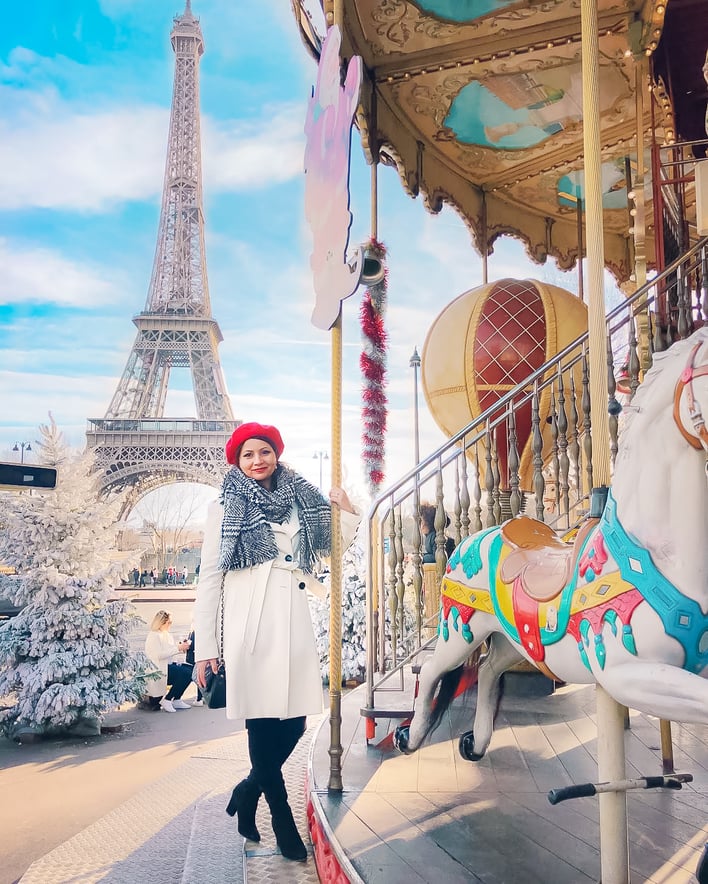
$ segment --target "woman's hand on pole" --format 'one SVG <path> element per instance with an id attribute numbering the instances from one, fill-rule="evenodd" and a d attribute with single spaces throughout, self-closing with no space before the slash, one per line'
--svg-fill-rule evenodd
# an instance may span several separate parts
<path id="1" fill-rule="evenodd" d="M 214 675 L 218 670 L 218 662 L 217 658 L 209 658 L 211 659 L 198 661 L 195 663 L 197 674 L 197 683 L 199 687 L 206 688 L 206 670 L 209 665 Z"/>
<path id="2" fill-rule="evenodd" d="M 333 487 L 329 493 L 329 499 L 331 503 L 337 506 L 342 510 L 353 514 L 355 511 L 350 501 L 346 492 L 341 488 L 337 487 Z"/>

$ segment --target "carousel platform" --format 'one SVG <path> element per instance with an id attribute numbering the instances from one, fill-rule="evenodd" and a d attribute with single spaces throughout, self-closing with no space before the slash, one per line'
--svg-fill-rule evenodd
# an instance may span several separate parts
<path id="1" fill-rule="evenodd" d="M 393 748 L 390 732 L 400 721 L 378 718 L 375 738 L 367 745 L 361 708 L 365 705 L 364 685 L 342 699 L 343 793 L 329 793 L 329 722 L 325 716 L 313 740 L 309 763 L 310 825 L 320 880 L 372 884 L 409 884 L 467 882 L 579 884 L 601 880 L 598 798 L 574 799 L 552 806 L 546 797 L 550 789 L 597 781 L 597 740 L 594 687 L 565 685 L 549 696 L 522 696 L 523 688 L 504 696 L 489 752 L 480 763 L 465 762 L 456 749 L 460 733 L 471 728 L 475 694 L 456 700 L 438 730 L 416 755 L 403 756 Z M 636 790 L 628 793 L 631 882 L 696 882 L 695 871 L 708 837 L 708 727 L 672 725 L 675 772 L 691 773 L 695 779 L 680 790 Z M 627 778 L 662 774 L 659 720 L 632 710 L 626 738 Z M 405 686 L 402 697 L 413 697 L 413 684 Z"/>

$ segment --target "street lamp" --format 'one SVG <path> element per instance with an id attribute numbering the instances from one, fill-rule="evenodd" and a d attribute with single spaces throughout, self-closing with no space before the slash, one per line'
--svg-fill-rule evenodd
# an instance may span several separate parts
<path id="1" fill-rule="evenodd" d="M 313 454 L 313 459 L 319 459 L 319 486 L 322 491 L 323 477 L 323 465 L 322 467 L 323 460 L 329 460 L 328 455 L 326 451 L 318 451 Z"/>
<path id="2" fill-rule="evenodd" d="M 15 452 L 21 451 L 21 464 L 24 464 L 24 459 L 25 451 L 32 451 L 30 442 L 23 442 L 16 442 L 12 450 Z"/>
<path id="3" fill-rule="evenodd" d="M 418 394 L 418 374 L 421 364 L 421 358 L 417 351 L 417 347 L 414 347 L 414 351 L 410 359 L 409 365 L 414 371 L 414 447 L 415 463 L 417 467 L 420 460 L 419 431 Z"/>

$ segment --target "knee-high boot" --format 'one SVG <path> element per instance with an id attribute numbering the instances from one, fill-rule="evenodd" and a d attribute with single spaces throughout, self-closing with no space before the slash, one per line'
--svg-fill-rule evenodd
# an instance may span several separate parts
<path id="1" fill-rule="evenodd" d="M 277 770 L 271 772 L 261 783 L 265 797 L 270 809 L 273 829 L 279 849 L 285 858 L 297 861 L 305 861 L 307 857 L 307 850 L 296 826 L 290 806 L 284 781 L 281 772 Z"/>
<path id="2" fill-rule="evenodd" d="M 274 719 L 256 719 L 247 721 L 249 744 L 249 753 L 252 765 L 251 773 L 262 790 L 271 812 L 273 830 L 279 847 L 284 857 L 303 862 L 307 857 L 307 851 L 295 824 L 287 798 L 287 793 L 281 770 L 282 765 L 291 753 L 305 729 L 305 717 L 284 720 Z"/>
<path id="3" fill-rule="evenodd" d="M 235 786 L 226 809 L 227 814 L 231 816 L 238 814 L 238 820 L 237 827 L 238 831 L 243 837 L 256 842 L 260 842 L 260 834 L 257 828 L 255 819 L 258 802 L 261 794 L 261 789 L 251 770 L 250 775 Z"/>

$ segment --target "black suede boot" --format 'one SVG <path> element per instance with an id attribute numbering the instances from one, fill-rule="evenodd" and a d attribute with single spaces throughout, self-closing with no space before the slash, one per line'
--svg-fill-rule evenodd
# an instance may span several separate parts
<path id="1" fill-rule="evenodd" d="M 293 817 L 292 811 L 287 800 L 287 793 L 281 775 L 279 783 L 274 779 L 264 785 L 264 794 L 269 805 L 271 813 L 273 829 L 279 849 L 284 857 L 291 860 L 303 862 L 307 860 L 307 849 L 299 833 Z"/>
<path id="2" fill-rule="evenodd" d="M 260 842 L 260 835 L 256 826 L 255 818 L 258 803 L 261 793 L 260 787 L 249 776 L 235 786 L 226 809 L 227 814 L 231 816 L 238 814 L 238 831 L 243 837 L 256 842 Z"/>
<path id="3" fill-rule="evenodd" d="M 307 858 L 307 850 L 297 829 L 287 798 L 287 794 L 281 768 L 305 730 L 306 717 L 282 720 L 269 718 L 246 720 L 249 746 L 249 754 L 252 766 L 250 777 L 258 784 L 270 808 L 273 828 L 278 846 L 285 858 L 304 862 Z"/>

